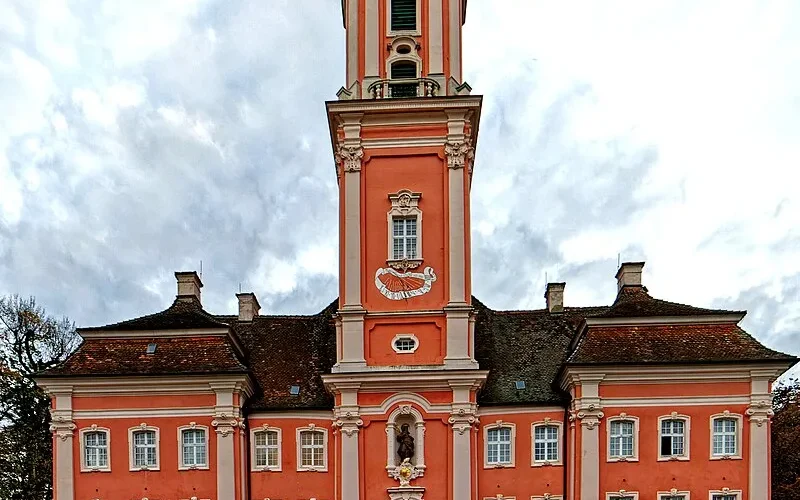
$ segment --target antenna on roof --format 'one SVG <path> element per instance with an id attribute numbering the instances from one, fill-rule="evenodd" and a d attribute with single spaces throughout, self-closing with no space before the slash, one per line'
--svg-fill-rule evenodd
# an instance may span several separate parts
<path id="1" fill-rule="evenodd" d="M 618 270 L 621 264 L 621 253 L 618 253 L 618 257 L 617 268 Z"/>
<path id="2" fill-rule="evenodd" d="M 546 270 L 545 275 L 545 279 L 546 285 L 549 281 L 548 280 L 548 274 Z"/>
<path id="3" fill-rule="evenodd" d="M 203 263 L 201 258 L 200 262 L 200 266 L 199 275 L 202 280 L 203 270 Z"/>
<path id="4" fill-rule="evenodd" d="M 242 285 L 240 281 L 239 283 L 239 293 L 243 292 L 242 291 Z"/>

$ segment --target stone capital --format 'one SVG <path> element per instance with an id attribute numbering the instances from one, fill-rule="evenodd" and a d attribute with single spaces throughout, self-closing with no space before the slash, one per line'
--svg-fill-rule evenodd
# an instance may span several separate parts
<path id="1" fill-rule="evenodd" d="M 763 401 L 758 401 L 752 402 L 745 412 L 746 415 L 749 416 L 749 420 L 760 427 L 767 423 L 774 415 L 771 404 L 765 400 Z"/>
<path id="2" fill-rule="evenodd" d="M 364 424 L 363 420 L 361 420 L 358 414 L 352 414 L 348 412 L 339 416 L 333 420 L 333 427 L 348 437 L 352 437 L 359 433 L 360 429 Z"/>
<path id="3" fill-rule="evenodd" d="M 335 156 L 337 163 L 342 166 L 342 170 L 346 173 L 355 172 L 360 172 L 362 165 L 362 161 L 364 153 L 363 147 L 350 145 L 351 146 L 339 145 L 336 151 Z"/>
<path id="4" fill-rule="evenodd" d="M 451 169 L 461 169 L 468 165 L 471 165 L 472 160 L 474 157 L 474 150 L 468 137 L 463 140 L 448 140 L 445 144 L 445 154 L 447 158 L 448 166 Z"/>
<path id="5" fill-rule="evenodd" d="M 475 412 L 471 409 L 463 408 L 454 409 L 454 410 L 448 419 L 448 423 L 452 426 L 453 430 L 460 435 L 462 435 L 469 430 L 477 427 L 479 420 Z"/>
<path id="6" fill-rule="evenodd" d="M 68 439 L 73 437 L 74 430 L 77 428 L 76 424 L 71 420 L 71 415 L 65 415 L 58 411 L 51 410 L 51 422 L 49 428 L 50 432 L 56 437 L 62 441 L 66 441 Z"/>
<path id="7" fill-rule="evenodd" d="M 236 429 L 244 429 L 245 425 L 243 421 L 235 417 L 224 415 L 220 415 L 210 422 L 215 431 L 223 437 L 227 437 L 229 434 L 234 433 Z"/>
<path id="8" fill-rule="evenodd" d="M 577 411 L 570 412 L 569 420 L 573 422 L 576 420 L 580 421 L 581 425 L 589 430 L 592 430 L 599 425 L 601 420 L 604 416 L 604 414 L 600 408 L 590 404 L 588 407 Z"/>

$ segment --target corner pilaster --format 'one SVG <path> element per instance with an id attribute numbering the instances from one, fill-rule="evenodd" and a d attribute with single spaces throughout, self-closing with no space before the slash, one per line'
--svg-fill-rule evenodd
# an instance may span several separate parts
<path id="1" fill-rule="evenodd" d="M 76 425 L 73 420 L 72 401 L 72 387 L 43 387 L 54 402 L 53 407 L 50 411 L 51 421 L 49 429 L 53 435 L 54 459 L 54 500 L 74 500 L 73 442 Z"/>
<path id="2" fill-rule="evenodd" d="M 341 487 L 341 500 L 359 500 L 360 496 L 359 459 L 359 439 L 360 429 L 364 423 L 359 414 L 359 407 L 357 401 L 358 384 L 354 384 L 348 387 L 337 387 L 341 398 L 341 404 L 335 409 L 333 425 L 341 437 L 341 472 L 342 476 Z"/>
<path id="3" fill-rule="evenodd" d="M 599 394 L 599 384 L 605 375 L 599 374 L 575 375 L 573 381 L 580 384 L 581 396 L 573 401 L 573 409 L 570 415 L 570 421 L 580 421 L 581 443 L 580 456 L 582 456 L 579 475 L 581 500 L 600 500 L 600 424 L 604 415 Z"/>
<path id="4" fill-rule="evenodd" d="M 216 396 L 214 415 L 211 425 L 215 429 L 217 446 L 217 500 L 236 500 L 236 480 L 237 476 L 236 465 L 235 439 L 245 427 L 241 411 L 241 406 L 245 397 L 245 388 L 243 384 L 232 382 L 209 384 Z"/>
<path id="5" fill-rule="evenodd" d="M 453 500 L 469 500 L 473 499 L 472 490 L 472 455 L 476 451 L 472 449 L 472 431 L 477 429 L 479 422 L 476 405 L 470 401 L 474 386 L 453 385 L 453 400 L 451 414 L 448 421 L 452 428 L 453 445 L 452 466 L 453 470 L 452 481 Z"/>
<path id="6" fill-rule="evenodd" d="M 752 373 L 751 378 L 751 401 L 745 413 L 749 418 L 750 428 L 749 451 L 749 498 L 753 500 L 766 499 L 770 498 L 770 473 L 769 469 L 770 455 L 769 451 L 770 433 L 770 422 L 774 414 L 772 407 L 773 396 L 770 392 L 770 381 L 774 374 L 766 374 Z"/>

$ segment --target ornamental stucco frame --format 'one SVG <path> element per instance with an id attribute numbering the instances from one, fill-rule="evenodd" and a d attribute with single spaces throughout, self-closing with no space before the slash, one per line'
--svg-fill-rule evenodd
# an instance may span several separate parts
<path id="1" fill-rule="evenodd" d="M 295 436 L 296 438 L 296 470 L 299 472 L 328 472 L 328 429 L 317 425 L 313 423 L 311 423 L 306 426 L 296 428 Z M 321 432 L 323 435 L 323 464 L 320 466 L 306 465 L 302 465 L 302 447 L 301 436 L 303 432 Z"/>
<path id="2" fill-rule="evenodd" d="M 720 490 L 710 490 L 708 496 L 709 500 L 713 500 L 714 495 L 735 495 L 736 500 L 742 500 L 742 490 L 733 490 L 728 488 L 724 488 Z"/>
<path id="3" fill-rule="evenodd" d="M 393 410 L 389 415 L 386 426 L 387 446 L 387 458 L 386 471 L 394 470 L 398 466 L 396 455 L 396 439 L 397 427 L 396 422 L 398 418 L 403 415 L 411 415 L 414 420 L 415 430 L 415 448 L 416 468 L 423 472 L 419 475 L 423 475 L 426 468 L 425 459 L 425 422 L 421 412 L 412 405 L 407 403 L 401 403 L 398 407 Z"/>
<path id="4" fill-rule="evenodd" d="M 672 414 L 659 416 L 657 420 L 658 429 L 657 430 L 657 461 L 690 461 L 691 416 L 689 416 L 675 412 L 670 413 Z M 677 456 L 674 455 L 664 456 L 661 453 L 662 422 L 666 420 L 680 420 L 684 422 L 684 451 L 683 455 Z M 678 494 L 682 494 L 680 491 Z"/>
<path id="5" fill-rule="evenodd" d="M 721 413 L 711 415 L 709 418 L 709 460 L 742 460 L 742 450 L 743 444 L 742 440 L 743 430 L 743 415 L 741 414 L 733 413 L 728 410 L 726 410 Z M 713 448 L 714 428 L 713 430 L 714 420 L 723 418 L 734 419 L 736 422 L 736 431 L 735 435 L 736 441 L 736 450 L 734 454 L 729 454 L 715 455 Z"/>
<path id="6" fill-rule="evenodd" d="M 251 472 L 282 472 L 282 450 L 283 446 L 282 439 L 282 428 L 270 426 L 267 424 L 262 425 L 250 429 L 250 450 Z M 255 435 L 261 432 L 277 432 L 277 465 L 273 466 L 269 465 L 263 466 L 258 466 L 256 463 L 256 456 Z"/>
<path id="7" fill-rule="evenodd" d="M 133 472 L 144 471 L 160 471 L 160 431 L 159 427 L 148 425 L 144 422 L 139 425 L 128 429 L 129 466 L 129 471 Z M 154 466 L 139 466 L 135 465 L 135 445 L 134 434 L 140 431 L 153 431 L 155 434 L 155 450 L 156 462 Z"/>
<path id="8" fill-rule="evenodd" d="M 100 427 L 96 424 L 92 424 L 91 426 L 82 428 L 79 431 L 80 449 L 80 472 L 111 472 L 111 433 L 109 428 L 104 427 Z M 106 440 L 107 462 L 105 467 L 90 467 L 86 462 L 86 456 L 85 449 L 86 447 L 85 434 L 92 432 L 103 432 L 106 436 Z"/>
<path id="9" fill-rule="evenodd" d="M 529 500 L 563 500 L 563 496 L 561 495 L 552 495 L 550 494 L 546 493 L 543 495 L 532 495 Z"/>
<path id="10" fill-rule="evenodd" d="M 606 423 L 606 462 L 639 462 L 639 418 L 623 412 L 622 413 L 607 418 Z M 623 456 L 615 457 L 611 455 L 611 429 L 613 421 L 626 421 L 633 422 L 633 445 L 632 456 Z"/>
<path id="11" fill-rule="evenodd" d="M 387 262 L 391 268 L 392 264 L 402 262 L 404 259 L 395 259 L 393 251 L 393 220 L 396 218 L 416 218 L 416 256 L 408 261 L 417 264 L 410 267 L 417 267 L 423 262 L 423 234 L 422 217 L 423 213 L 419 206 L 422 194 L 418 192 L 413 192 L 407 189 L 402 189 L 395 193 L 390 193 L 388 197 L 392 206 L 387 213 Z"/>
<path id="12" fill-rule="evenodd" d="M 684 497 L 684 500 L 690 500 L 690 490 L 678 490 L 674 488 L 669 491 L 658 491 L 656 496 L 657 500 L 663 500 L 663 497 L 675 496 L 679 495 Z"/>
<path id="13" fill-rule="evenodd" d="M 606 500 L 617 500 L 618 498 L 631 497 L 635 500 L 639 500 L 639 491 L 633 491 L 621 490 L 616 492 L 607 492 L 605 496 Z"/>
<path id="14" fill-rule="evenodd" d="M 416 0 L 416 19 L 415 30 L 402 30 L 392 31 L 391 24 L 392 0 L 387 0 L 386 5 L 386 35 L 390 37 L 407 36 L 422 36 L 421 20 L 422 14 L 421 7 L 421 0 Z"/>
<path id="15" fill-rule="evenodd" d="M 483 426 L 483 469 L 508 468 L 515 468 L 516 440 L 516 424 L 509 422 L 505 422 L 501 420 L 497 420 L 496 422 Z M 511 430 L 510 443 L 510 463 L 490 463 L 488 460 L 488 449 L 489 443 L 488 438 L 489 430 L 498 429 L 500 428 L 508 428 Z"/>
<path id="16" fill-rule="evenodd" d="M 395 335 L 391 341 L 391 347 L 395 353 L 403 355 L 404 354 L 412 354 L 416 352 L 419 347 L 419 339 L 414 334 L 410 333 L 400 333 Z M 413 349 L 407 350 L 400 350 L 396 348 L 396 342 L 402 339 L 409 339 L 414 341 L 414 345 Z"/>
<path id="17" fill-rule="evenodd" d="M 182 471 L 191 470 L 209 470 L 210 439 L 209 428 L 208 426 L 196 424 L 195 422 L 191 422 L 187 425 L 179 426 L 177 429 L 178 451 L 178 470 Z M 204 465 L 185 465 L 183 461 L 183 442 L 182 435 L 184 430 L 203 430 L 205 438 L 205 450 Z"/>
<path id="18" fill-rule="evenodd" d="M 563 423 L 546 418 L 544 420 L 533 422 L 530 427 L 531 431 L 531 467 L 554 466 L 559 466 L 563 465 L 562 450 Z M 535 436 L 535 431 L 536 427 L 543 427 L 546 426 L 552 426 L 557 427 L 557 440 L 556 444 L 557 460 L 553 461 L 547 460 L 543 460 L 539 461 L 535 460 L 535 445 L 536 441 Z"/>

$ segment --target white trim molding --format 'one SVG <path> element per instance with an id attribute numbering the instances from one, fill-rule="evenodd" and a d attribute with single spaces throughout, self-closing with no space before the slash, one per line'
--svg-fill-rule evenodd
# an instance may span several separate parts
<path id="1" fill-rule="evenodd" d="M 618 492 L 606 492 L 606 500 L 617 500 L 623 498 L 630 498 L 633 500 L 639 500 L 639 493 L 636 491 L 619 490 Z"/>
<path id="2" fill-rule="evenodd" d="M 606 462 L 635 462 L 639 461 L 639 418 L 623 412 L 614 416 L 608 417 L 606 423 L 607 435 Z M 612 456 L 611 451 L 612 423 L 615 422 L 630 422 L 633 424 L 632 447 L 632 455 L 628 456 Z M 620 447 L 620 452 L 622 451 Z"/>
<path id="3" fill-rule="evenodd" d="M 404 272 L 417 267 L 423 262 L 423 241 L 422 210 L 418 207 L 422 194 L 418 192 L 413 192 L 407 189 L 402 189 L 397 192 L 387 195 L 391 204 L 391 208 L 387 213 L 388 238 L 387 243 L 387 266 Z M 394 219 L 402 220 L 409 219 L 416 219 L 416 243 L 413 257 L 396 259 L 394 255 Z"/>
<path id="4" fill-rule="evenodd" d="M 505 496 L 501 494 L 498 494 L 492 497 L 483 497 L 483 500 L 516 500 L 516 497 L 510 496 Z"/>
<path id="5" fill-rule="evenodd" d="M 549 493 L 545 493 L 542 495 L 534 495 L 530 497 L 530 500 L 563 500 L 563 496 L 561 495 L 552 495 Z"/>
<path id="6" fill-rule="evenodd" d="M 531 423 L 531 467 L 554 466 L 558 466 L 563 465 L 563 449 L 562 451 L 563 422 L 557 420 L 553 420 L 549 418 L 545 418 L 544 420 Z M 557 439 L 555 444 L 557 456 L 556 460 L 535 460 L 535 448 L 536 440 L 535 431 L 537 427 L 549 427 L 551 426 L 557 428 Z"/>
<path id="7" fill-rule="evenodd" d="M 80 472 L 111 472 L 111 433 L 109 428 L 100 427 L 96 424 L 91 424 L 91 426 L 82 428 L 79 431 L 80 443 Z M 85 435 L 94 432 L 104 433 L 106 437 L 106 442 L 105 446 L 106 450 L 106 462 L 105 466 L 89 466 L 86 462 L 86 442 Z"/>
<path id="8" fill-rule="evenodd" d="M 317 425 L 313 423 L 310 423 L 306 426 L 296 428 L 296 470 L 299 472 L 307 471 L 318 472 L 328 472 L 328 429 Z M 302 450 L 301 435 L 306 432 L 313 432 L 322 433 L 323 437 L 323 443 L 322 448 L 323 450 L 322 465 L 317 466 L 313 465 L 302 465 Z"/>
<path id="9" fill-rule="evenodd" d="M 657 422 L 658 427 L 657 432 L 657 461 L 690 461 L 691 421 L 690 416 L 672 412 L 671 414 L 659 416 Z M 661 451 L 662 431 L 662 421 L 677 420 L 683 421 L 684 425 L 683 440 L 683 453 L 680 455 L 662 455 Z"/>
<path id="10" fill-rule="evenodd" d="M 129 464 L 129 471 L 156 471 L 160 470 L 160 428 L 153 426 L 151 426 L 144 422 L 136 426 L 128 429 Z M 155 465 L 135 465 L 135 451 L 136 447 L 135 442 L 135 432 L 150 431 L 155 433 Z"/>
<path id="11" fill-rule="evenodd" d="M 516 424 L 499 420 L 493 423 L 489 424 L 483 426 L 483 452 L 484 456 L 483 465 L 484 469 L 503 468 L 515 468 L 516 434 Z M 502 429 L 506 428 L 510 429 L 510 462 L 506 463 L 500 462 L 489 462 L 489 431 Z M 498 461 L 499 459 L 499 447 L 498 449 Z"/>
<path id="12" fill-rule="evenodd" d="M 665 499 L 677 496 L 682 496 L 684 500 L 690 500 L 690 491 L 686 490 L 685 491 L 676 489 L 677 488 L 673 488 L 669 491 L 657 491 L 657 500 L 665 500 Z"/>
<path id="13" fill-rule="evenodd" d="M 199 425 L 195 422 L 191 422 L 187 425 L 179 426 L 177 429 L 178 455 L 178 470 L 209 470 L 209 443 L 210 439 L 209 434 L 209 427 L 204 425 Z M 188 430 L 200 430 L 204 431 L 205 443 L 205 451 L 204 464 L 195 464 L 185 465 L 183 459 L 184 455 L 183 450 L 183 432 Z"/>
<path id="14" fill-rule="evenodd" d="M 394 351 L 398 354 L 411 354 L 415 352 L 419 347 L 419 340 L 414 334 L 408 333 L 402 333 L 395 335 L 391 342 L 391 346 Z M 409 340 L 413 341 L 413 348 L 406 350 L 402 350 L 397 348 L 396 344 L 398 340 Z"/>
<path id="15" fill-rule="evenodd" d="M 723 412 L 711 415 L 709 419 L 709 428 L 710 432 L 709 439 L 709 456 L 710 460 L 722 460 L 733 459 L 738 460 L 742 459 L 742 439 L 743 415 L 730 412 L 728 409 Z M 736 422 L 735 439 L 735 452 L 731 454 L 721 453 L 723 454 L 714 454 L 714 421 L 718 419 L 732 419 Z"/>
<path id="16" fill-rule="evenodd" d="M 282 429 L 278 427 L 272 427 L 265 423 L 259 426 L 250 429 L 251 472 L 267 472 L 271 471 L 278 472 L 282 471 Z M 267 464 L 262 466 L 257 465 L 256 456 L 256 449 L 255 438 L 257 433 L 269 433 L 273 432 L 277 434 L 277 462 L 274 466 L 269 464 L 269 459 L 267 453 Z M 267 449 L 269 449 L 270 445 L 267 445 Z"/>
<path id="17" fill-rule="evenodd" d="M 736 500 L 741 500 L 742 496 L 742 490 L 732 490 L 726 487 L 719 490 L 713 490 L 709 491 L 709 500 L 714 500 L 714 495 L 731 495 L 735 496 Z"/>

